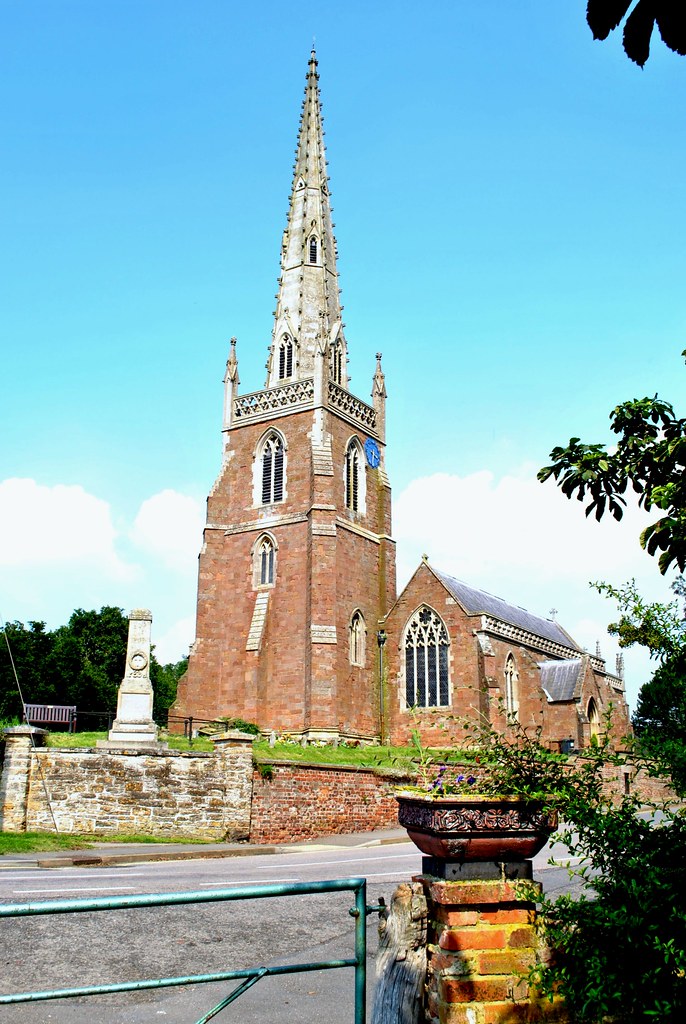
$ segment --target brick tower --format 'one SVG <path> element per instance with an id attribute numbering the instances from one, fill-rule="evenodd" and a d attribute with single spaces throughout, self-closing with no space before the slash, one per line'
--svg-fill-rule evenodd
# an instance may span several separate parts
<path id="1" fill-rule="evenodd" d="M 391 492 L 385 469 L 385 384 L 378 354 L 370 406 L 350 393 L 320 104 L 316 55 L 313 50 L 309 62 L 288 217 L 281 247 L 281 273 L 264 389 L 240 396 L 235 338 L 226 366 L 222 469 L 207 501 L 207 520 L 199 563 L 196 638 L 172 714 L 202 718 L 233 716 L 257 722 L 263 730 L 286 731 L 313 739 L 333 736 L 371 738 L 380 734 L 377 629 L 395 599 L 395 547 L 391 535 Z"/>

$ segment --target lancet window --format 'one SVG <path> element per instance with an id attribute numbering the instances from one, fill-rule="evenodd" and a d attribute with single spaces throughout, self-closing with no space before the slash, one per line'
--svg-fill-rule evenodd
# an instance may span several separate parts
<path id="1" fill-rule="evenodd" d="M 449 683 L 449 640 L 447 630 L 443 621 L 437 613 L 427 606 L 423 606 L 412 617 L 405 630 L 405 692 L 407 706 L 427 707 L 448 706 L 450 702 Z"/>
<path id="2" fill-rule="evenodd" d="M 349 657 L 350 663 L 354 665 L 363 666 L 365 662 L 365 640 L 366 632 L 364 619 L 360 611 L 356 611 L 352 616 L 349 631 Z"/>
<path id="3" fill-rule="evenodd" d="M 279 371 L 278 375 L 280 380 L 291 377 L 293 373 L 293 343 L 291 339 L 288 335 L 284 335 L 283 339 L 279 347 Z"/>
<path id="4" fill-rule="evenodd" d="M 336 384 L 342 384 L 343 374 L 343 348 L 341 342 L 337 341 L 333 349 L 332 356 L 332 378 Z"/>
<path id="5" fill-rule="evenodd" d="M 283 440 L 279 434 L 273 432 L 268 435 L 263 445 L 261 463 L 262 463 L 261 498 L 262 504 L 270 504 L 282 501 L 284 492 L 284 451 Z"/>
<path id="6" fill-rule="evenodd" d="M 259 539 L 253 554 L 253 572 L 254 586 L 259 587 L 273 585 L 275 580 L 276 550 L 274 540 L 270 536 L 266 535 Z"/>
<path id="7" fill-rule="evenodd" d="M 347 508 L 353 512 L 360 513 L 364 511 L 364 468 L 361 447 L 357 439 L 353 438 L 347 446 L 345 460 L 345 503 Z"/>
<path id="8" fill-rule="evenodd" d="M 518 675 L 513 655 L 509 653 L 506 660 L 504 677 L 505 679 L 505 703 L 508 719 L 516 721 L 518 719 L 519 707 L 519 696 Z"/>
<path id="9" fill-rule="evenodd" d="M 318 258 L 318 242 L 316 236 L 312 235 L 309 240 L 309 264 L 317 264 Z"/>
<path id="10" fill-rule="evenodd" d="M 587 715 L 589 722 L 591 737 L 598 737 L 600 730 L 600 716 L 597 704 L 594 698 L 591 697 L 588 704 Z"/>

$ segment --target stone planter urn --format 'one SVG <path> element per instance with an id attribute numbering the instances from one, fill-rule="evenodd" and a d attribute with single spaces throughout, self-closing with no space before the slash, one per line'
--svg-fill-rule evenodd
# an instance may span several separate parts
<path id="1" fill-rule="evenodd" d="M 541 850 L 557 826 L 557 813 L 544 808 L 542 802 L 514 796 L 486 796 L 467 794 L 434 798 L 409 792 L 397 794 L 399 822 L 407 831 L 409 837 L 423 853 L 438 860 L 466 862 L 519 862 L 528 860 Z"/>

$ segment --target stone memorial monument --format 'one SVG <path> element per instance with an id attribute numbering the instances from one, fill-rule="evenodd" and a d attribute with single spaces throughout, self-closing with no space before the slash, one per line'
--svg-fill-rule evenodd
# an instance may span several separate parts
<path id="1" fill-rule="evenodd" d="M 107 740 L 98 741 L 98 747 L 107 749 L 142 748 L 158 750 L 167 748 L 167 744 L 157 740 L 158 728 L 152 718 L 153 700 L 153 690 L 150 680 L 151 627 L 152 615 L 148 609 L 135 609 L 130 612 L 125 674 L 118 693 L 117 714 Z"/>

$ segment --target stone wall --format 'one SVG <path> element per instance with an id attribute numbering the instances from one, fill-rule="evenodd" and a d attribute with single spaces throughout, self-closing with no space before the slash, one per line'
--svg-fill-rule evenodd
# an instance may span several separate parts
<path id="1" fill-rule="evenodd" d="M 397 827 L 397 804 L 393 792 L 394 787 L 408 780 L 398 775 L 342 766 L 325 768 L 311 764 L 273 764 L 271 778 L 264 778 L 256 771 L 253 783 L 253 802 L 250 840 L 254 843 L 289 842 L 319 836 Z"/>
<path id="2" fill-rule="evenodd" d="M 179 754 L 164 750 L 155 753 L 106 751 L 92 748 L 48 748 L 37 745 L 32 749 L 32 731 L 28 726 L 8 731 L 6 756 L 0 788 L 0 827 L 5 831 L 55 831 L 67 833 L 122 832 L 238 840 L 249 836 L 252 781 L 251 738 L 219 740 L 213 753 L 188 752 Z M 33 735 L 34 744 L 42 742 L 42 736 Z"/>

